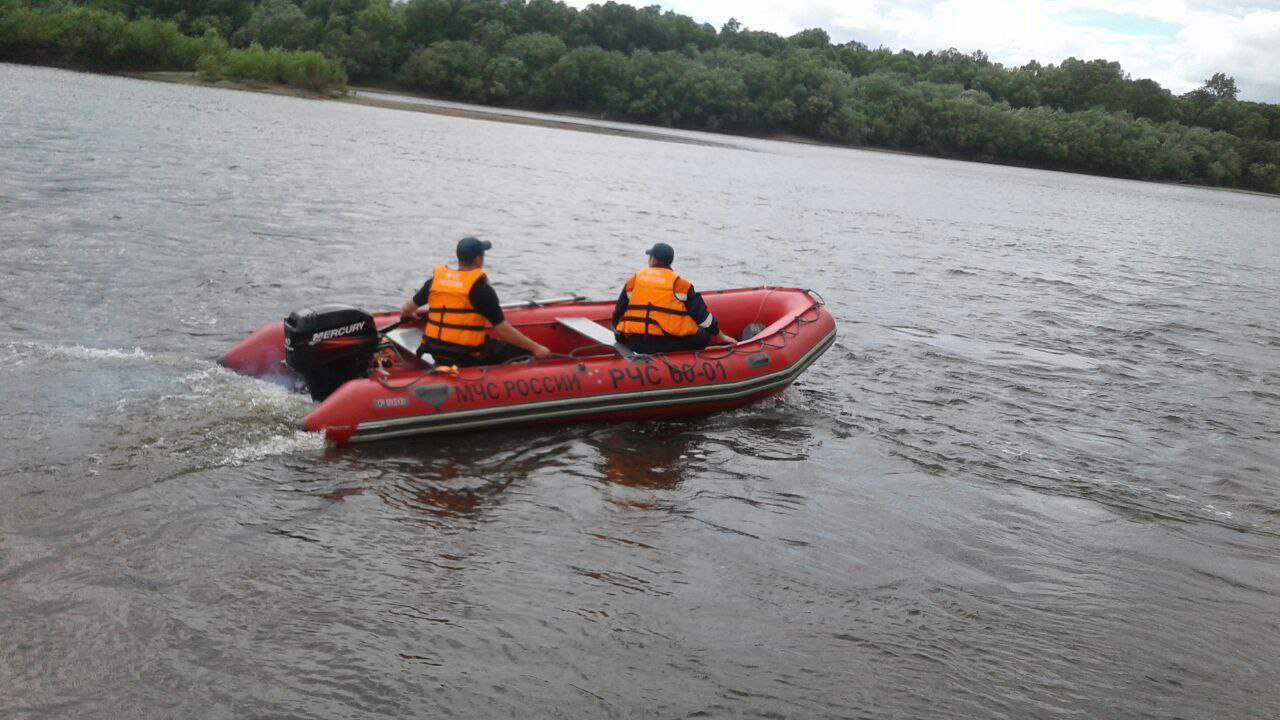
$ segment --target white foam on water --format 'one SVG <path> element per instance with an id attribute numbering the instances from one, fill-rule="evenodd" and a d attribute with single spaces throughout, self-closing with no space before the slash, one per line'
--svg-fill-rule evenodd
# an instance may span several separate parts
<path id="1" fill-rule="evenodd" d="M 272 457 L 324 450 L 325 443 L 322 435 L 295 429 L 296 423 L 315 406 L 310 398 L 276 384 L 243 376 L 217 365 L 210 365 L 182 376 L 181 382 L 191 391 L 188 401 L 216 416 L 226 417 L 228 422 L 205 428 L 205 433 L 210 441 L 208 448 L 217 452 L 210 462 L 217 466 L 241 466 Z"/>
<path id="2" fill-rule="evenodd" d="M 24 341 L 22 342 L 7 342 L 0 346 L 3 350 L 3 358 L 5 362 L 17 365 L 21 365 L 30 360 L 46 361 L 53 360 L 146 360 L 150 356 L 138 346 L 128 350 L 113 348 L 93 348 L 80 345 L 66 346 Z"/>
<path id="3" fill-rule="evenodd" d="M 107 403 L 108 433 L 133 449 L 155 456 L 183 457 L 201 467 L 244 464 L 272 456 L 323 449 L 323 438 L 297 430 L 297 423 L 315 404 L 306 396 L 276 384 L 240 375 L 207 359 L 149 352 L 140 348 L 103 348 L 24 341 L 0 344 L 0 362 L 9 365 L 65 365 L 73 373 L 86 372 L 93 378 L 94 368 L 112 368 L 129 372 L 129 380 L 117 386 L 114 379 L 100 382 L 102 393 L 119 393 Z"/>
<path id="4" fill-rule="evenodd" d="M 248 445 L 232 449 L 227 455 L 215 463 L 216 465 L 235 467 L 262 460 L 269 457 L 294 454 L 299 452 L 323 450 L 325 442 L 321 434 L 298 430 L 289 435 L 269 437 Z"/>
<path id="5" fill-rule="evenodd" d="M 135 347 L 130 350 L 107 348 L 94 348 L 77 345 L 69 347 L 53 347 L 54 352 L 63 357 L 71 359 L 118 360 L 145 360 L 151 357 L 139 347 Z"/>
<path id="6" fill-rule="evenodd" d="M 179 368 L 211 366 L 209 361 L 185 356 L 152 353 L 136 346 L 132 348 L 99 348 L 80 345 L 64 345 L 27 341 L 0 343 L 0 360 L 11 365 L 22 365 L 30 361 L 42 363 L 91 361 L 96 364 L 109 363 L 123 364 L 141 362 Z"/>

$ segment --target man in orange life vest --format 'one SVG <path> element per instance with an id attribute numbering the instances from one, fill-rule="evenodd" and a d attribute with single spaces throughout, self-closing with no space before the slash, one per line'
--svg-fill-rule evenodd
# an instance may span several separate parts
<path id="1" fill-rule="evenodd" d="M 734 344 L 734 340 L 720 331 L 717 322 L 691 284 L 670 269 L 674 258 L 674 248 L 664 243 L 657 243 L 645 253 L 649 256 L 648 267 L 638 272 L 628 280 L 616 303 L 612 319 L 615 332 L 619 339 L 634 351 L 648 354 L 705 348 L 713 339 L 724 344 Z"/>
<path id="2" fill-rule="evenodd" d="M 415 317 L 420 306 L 426 305 L 423 339 L 417 353 L 430 352 L 438 364 L 472 366 L 498 363 L 527 354 L 539 359 L 551 356 L 548 348 L 530 339 L 506 321 L 497 296 L 483 272 L 484 254 L 493 244 L 473 237 L 464 237 L 457 245 L 458 270 L 452 270 L 443 265 L 437 267 L 432 276 L 401 309 L 401 318 L 407 320 Z M 485 332 L 485 320 L 493 326 L 499 339 L 488 337 Z"/>

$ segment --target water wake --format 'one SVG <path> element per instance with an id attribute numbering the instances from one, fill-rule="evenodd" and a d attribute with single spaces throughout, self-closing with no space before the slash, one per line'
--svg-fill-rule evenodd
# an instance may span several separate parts
<path id="1" fill-rule="evenodd" d="M 309 399 L 280 386 L 241 376 L 204 359 L 132 348 L 104 348 L 25 341 L 0 343 L 0 365 L 23 368 L 22 385 L 26 403 L 39 411 L 32 416 L 32 428 L 80 428 L 88 432 L 86 453 L 104 453 L 126 467 L 138 463 L 144 455 L 155 461 L 159 455 L 178 458 L 197 467 L 247 464 L 269 457 L 323 448 L 321 438 L 297 430 L 297 422 L 313 407 Z"/>

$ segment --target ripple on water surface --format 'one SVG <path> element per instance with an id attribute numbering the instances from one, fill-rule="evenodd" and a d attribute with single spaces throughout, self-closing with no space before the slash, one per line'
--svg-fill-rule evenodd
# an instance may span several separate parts
<path id="1" fill-rule="evenodd" d="M 0 115 L 0 206 L 8 215 L 0 257 L 0 623 L 13 676 L 0 685 L 0 708 L 35 718 L 86 716 L 314 717 L 357 716 L 1278 717 L 1277 545 L 1280 451 L 1280 259 L 1273 198 L 750 139 L 712 145 L 660 142 L 0 65 L 7 105 Z M 466 233 L 495 241 L 485 269 L 504 300 L 566 294 L 612 299 L 656 239 L 676 246 L 678 270 L 702 289 L 761 284 L 817 288 L 839 323 L 839 340 L 787 393 L 742 410 L 689 421 L 558 426 L 329 449 L 294 425 L 312 404 L 288 389 L 232 375 L 210 361 L 251 330 L 307 304 L 331 301 L 394 309 Z"/>

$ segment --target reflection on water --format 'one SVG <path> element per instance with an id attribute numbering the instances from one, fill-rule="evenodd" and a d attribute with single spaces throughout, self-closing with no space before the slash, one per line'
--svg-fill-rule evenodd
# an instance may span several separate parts
<path id="1" fill-rule="evenodd" d="M 361 494 L 367 489 L 392 507 L 431 517 L 465 519 L 483 512 L 485 508 L 500 501 L 502 493 L 513 483 L 539 471 L 559 468 L 574 456 L 571 440 L 558 444 L 535 430 L 518 429 L 443 436 L 327 449 L 323 460 L 341 473 L 376 466 L 378 471 L 365 486 L 322 491 L 322 495 L 336 499 Z"/>
<path id="2" fill-rule="evenodd" d="M 738 138 L 716 145 L 657 142 L 0 65 L 0 368 L 0 717 L 22 717 L 742 717 L 1280 717 L 1280 582 L 1275 573 L 1280 515 L 1280 259 L 1275 198 Z M 786 393 L 738 411 L 676 422 L 588 424 L 483 432 L 327 450 L 295 426 L 311 405 L 304 396 L 225 372 L 211 361 L 256 326 L 318 301 L 394 309 L 465 233 L 496 242 L 485 269 L 504 300 L 576 293 L 610 299 L 656 239 L 675 245 L 678 269 L 703 289 L 763 284 L 818 288 L 840 326 L 838 343 Z"/>
<path id="3" fill-rule="evenodd" d="M 469 464 L 446 459 L 418 464 L 412 463 L 393 463 L 394 470 L 377 485 L 376 492 L 388 504 L 418 513 L 424 512 L 441 517 L 456 517 L 473 515 L 490 503 L 513 481 L 515 476 L 504 474 L 500 477 L 474 476 L 475 469 Z"/>
<path id="4" fill-rule="evenodd" d="M 586 489 L 598 482 L 639 492 L 611 497 L 611 503 L 643 510 L 670 507 L 661 491 L 679 491 L 686 477 L 766 481 L 774 473 L 773 462 L 803 462 L 815 440 L 811 427 L 794 403 L 773 399 L 756 407 L 695 420 L 584 424 L 538 429 L 515 429 L 327 449 L 322 459 L 340 475 L 365 474 L 371 465 L 379 468 L 362 485 L 317 489 L 318 496 L 337 501 L 371 492 L 390 506 L 439 518 L 471 519 L 500 502 L 504 493 L 534 475 L 549 474 Z"/>
<path id="5" fill-rule="evenodd" d="M 588 442 L 596 449 L 603 461 L 604 481 L 635 488 L 672 489 L 680 484 L 689 461 L 694 438 L 693 433 L 683 432 L 681 426 L 673 423 L 661 423 L 642 425 L 627 423 L 620 428 L 597 431 L 588 437 Z"/>

